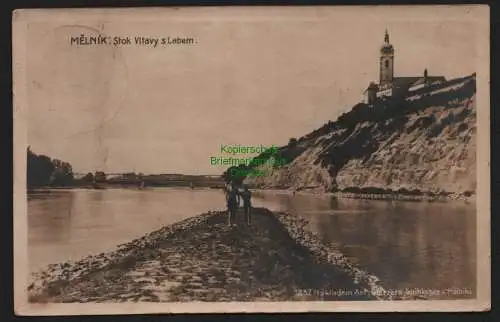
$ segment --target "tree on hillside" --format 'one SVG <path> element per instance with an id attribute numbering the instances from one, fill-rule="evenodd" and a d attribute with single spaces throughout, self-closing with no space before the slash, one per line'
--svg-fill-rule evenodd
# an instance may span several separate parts
<path id="1" fill-rule="evenodd" d="M 229 183 L 231 182 L 240 185 L 242 184 L 250 168 L 243 164 L 241 164 L 237 166 L 232 166 L 227 169 L 222 175 L 222 178 L 226 181 L 224 182 Z"/>

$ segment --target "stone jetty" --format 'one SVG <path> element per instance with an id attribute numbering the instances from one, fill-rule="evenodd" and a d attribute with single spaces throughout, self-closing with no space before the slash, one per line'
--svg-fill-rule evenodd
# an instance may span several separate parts
<path id="1" fill-rule="evenodd" d="M 375 300 L 394 299 L 384 295 L 384 290 L 377 279 L 352 265 L 339 251 L 323 245 L 315 235 L 305 229 L 307 222 L 303 219 L 284 213 L 274 213 L 264 208 L 254 208 L 252 226 L 247 226 L 243 221 L 243 214 L 238 213 L 236 226 L 228 226 L 226 212 L 208 212 L 165 227 L 125 244 L 110 252 L 87 257 L 77 262 L 70 262 L 51 265 L 45 270 L 34 275 L 28 289 L 29 301 L 33 303 L 66 302 L 167 302 L 200 301 L 218 302 L 231 301 L 264 301 Z"/>

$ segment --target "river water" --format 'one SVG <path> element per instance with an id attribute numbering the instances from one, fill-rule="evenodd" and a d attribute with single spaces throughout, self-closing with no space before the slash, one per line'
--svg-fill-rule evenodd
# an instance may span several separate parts
<path id="1" fill-rule="evenodd" d="M 337 199 L 333 197 L 299 194 L 292 196 L 288 193 L 255 191 L 253 199 L 254 206 L 263 206 L 276 211 L 284 211 L 302 216 L 310 221 L 309 228 L 317 233 L 325 242 L 336 246 L 361 268 L 380 278 L 384 286 L 389 289 L 412 289 L 441 290 L 450 289 L 475 293 L 476 267 L 476 240 L 475 207 L 461 202 L 439 203 Z M 30 271 L 35 272 L 49 264 L 71 260 L 77 260 L 84 256 L 111 250 L 117 245 L 131 240 L 161 227 L 210 210 L 224 210 L 225 202 L 223 192 L 216 190 L 195 190 L 175 188 L 155 188 L 142 190 L 126 189 L 88 190 L 81 189 L 61 190 L 30 194 L 28 200 L 28 251 Z"/>

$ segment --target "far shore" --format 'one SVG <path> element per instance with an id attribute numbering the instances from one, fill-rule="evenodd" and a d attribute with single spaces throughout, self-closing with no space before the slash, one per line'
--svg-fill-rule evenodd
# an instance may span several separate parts
<path id="1" fill-rule="evenodd" d="M 475 203 L 476 199 L 474 194 L 446 192 L 436 193 L 414 191 L 410 193 L 401 193 L 389 190 L 375 193 L 352 192 L 340 191 L 330 192 L 326 191 L 321 187 L 315 187 L 299 189 L 289 188 L 261 188 L 257 187 L 253 188 L 250 186 L 252 191 L 259 192 L 270 192 L 289 195 L 301 195 L 326 196 L 347 199 L 378 200 L 409 201 L 443 202 L 454 201 L 462 201 L 466 203 Z M 149 188 L 182 188 L 195 190 L 208 189 L 223 190 L 223 187 L 215 186 L 195 186 L 191 187 L 187 185 L 161 185 L 140 187 L 139 185 L 135 184 L 105 183 L 101 183 L 96 186 L 88 185 L 56 186 L 47 186 L 28 189 L 28 193 L 33 192 L 40 192 L 54 190 L 77 189 L 105 190 L 106 189 L 129 189 L 146 190 Z"/>
<path id="2" fill-rule="evenodd" d="M 290 188 L 288 189 L 256 188 L 250 190 L 257 192 L 264 192 L 262 193 L 270 192 L 289 195 L 327 196 L 345 199 L 379 200 L 410 201 L 444 202 L 453 201 L 463 201 L 467 203 L 474 203 L 476 199 L 474 194 L 469 196 L 466 196 L 462 193 L 432 194 L 428 193 L 408 194 L 404 194 L 396 192 L 382 193 L 358 193 L 338 191 L 336 192 L 326 192 L 318 188 L 304 189 L 298 190 Z"/>

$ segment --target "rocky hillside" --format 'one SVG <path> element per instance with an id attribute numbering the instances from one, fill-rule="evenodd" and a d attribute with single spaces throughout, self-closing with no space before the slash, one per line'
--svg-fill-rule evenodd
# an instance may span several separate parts
<path id="1" fill-rule="evenodd" d="M 476 78 L 474 74 L 469 76 L 451 80 L 443 84 L 422 89 L 407 96 L 394 97 L 382 100 L 371 106 L 361 103 L 356 105 L 348 112 L 342 115 L 334 122 L 330 121 L 320 128 L 298 139 L 291 139 L 288 145 L 279 148 L 276 156 L 266 156 L 267 162 L 261 165 L 250 165 L 250 168 L 266 171 L 267 175 L 261 176 L 247 176 L 245 182 L 257 188 L 306 189 L 317 189 L 323 191 L 368 191 L 372 190 L 413 191 L 432 193 L 447 193 L 474 194 L 476 185 Z M 287 159 L 288 164 L 276 166 L 273 161 L 275 157 Z"/>

